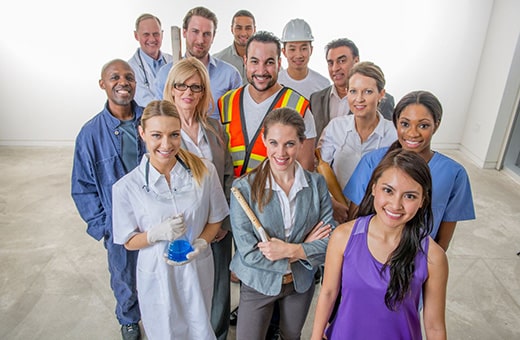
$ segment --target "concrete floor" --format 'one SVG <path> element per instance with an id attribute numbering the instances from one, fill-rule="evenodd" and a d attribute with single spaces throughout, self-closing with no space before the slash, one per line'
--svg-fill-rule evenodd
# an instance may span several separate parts
<path id="1" fill-rule="evenodd" d="M 0 339 L 120 339 L 119 327 L 114 316 L 114 299 L 110 288 L 104 246 L 85 234 L 85 225 L 77 213 L 70 197 L 70 179 L 72 156 L 72 148 L 46 148 L 0 147 L 0 273 Z M 477 216 L 475 221 L 459 223 L 448 253 L 450 269 L 446 317 L 449 339 L 520 339 L 520 257 L 516 255 L 520 248 L 520 186 L 502 173 L 492 170 L 480 170 L 454 150 L 446 153 L 465 165 L 471 179 Z M 302 338 L 308 339 L 314 312 L 312 308 Z M 232 304 L 236 306 L 238 285 L 232 285 Z M 228 339 L 235 339 L 232 333 Z"/>

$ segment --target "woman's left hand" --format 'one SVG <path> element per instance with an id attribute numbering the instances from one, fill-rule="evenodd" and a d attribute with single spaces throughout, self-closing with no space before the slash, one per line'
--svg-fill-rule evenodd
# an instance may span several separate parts
<path id="1" fill-rule="evenodd" d="M 332 231 L 332 227 L 330 224 L 324 225 L 324 221 L 320 221 L 309 233 L 306 237 L 304 241 L 304 243 L 308 243 L 313 241 L 318 240 L 329 237 Z"/>
<path id="2" fill-rule="evenodd" d="M 287 255 L 291 255 L 293 251 L 289 248 L 294 244 L 287 243 L 279 239 L 275 238 L 271 238 L 268 242 L 260 242 L 257 244 L 259 249 L 266 258 L 272 261 L 276 261 L 282 259 L 292 257 Z"/>
<path id="3" fill-rule="evenodd" d="M 229 231 L 221 228 L 220 227 L 213 241 L 211 242 L 220 242 L 227 234 L 228 232 Z"/>

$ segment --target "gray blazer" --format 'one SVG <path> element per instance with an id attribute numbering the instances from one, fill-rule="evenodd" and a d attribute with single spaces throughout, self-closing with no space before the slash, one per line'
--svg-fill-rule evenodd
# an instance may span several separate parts
<path id="1" fill-rule="evenodd" d="M 329 104 L 330 96 L 332 89 L 332 85 L 322 90 L 313 93 L 310 97 L 310 111 L 312 112 L 314 117 L 317 135 L 316 140 L 316 144 L 319 140 L 322 132 L 330 120 Z"/>
<path id="2" fill-rule="evenodd" d="M 332 92 L 332 85 L 324 89 L 313 93 L 310 97 L 310 110 L 313 114 L 317 133 L 316 143 L 318 142 L 322 132 L 330 120 L 330 110 L 329 105 L 331 90 Z M 394 106 L 394 99 L 392 95 L 386 93 L 377 110 L 382 114 L 385 119 L 392 121 Z"/>
<path id="3" fill-rule="evenodd" d="M 202 125 L 202 130 L 210 146 L 213 159 L 212 163 L 214 164 L 225 195 L 229 204 L 230 192 L 234 177 L 234 170 L 231 155 L 227 146 L 228 136 L 224 132 L 222 126 L 219 121 L 208 117 L 208 124 L 215 130 L 217 134 L 210 130 L 205 128 Z M 230 230 L 230 225 L 229 218 L 226 218 L 222 224 L 222 229 Z M 186 149 L 186 145 L 183 139 L 180 144 L 182 148 Z"/>
<path id="4" fill-rule="evenodd" d="M 296 214 L 294 228 L 287 242 L 302 244 L 307 260 L 294 261 L 290 266 L 293 276 L 295 290 L 300 293 L 307 291 L 314 282 L 314 275 L 319 265 L 324 263 L 325 255 L 328 242 L 328 238 L 307 243 L 303 243 L 304 239 L 319 221 L 323 221 L 327 224 L 335 225 L 332 215 L 332 205 L 326 183 L 322 175 L 305 171 L 305 175 L 308 185 L 296 194 Z M 264 257 L 257 247 L 260 237 L 256 230 L 234 196 L 232 196 L 230 203 L 230 212 L 233 236 L 236 244 L 236 250 L 230 268 L 244 284 L 265 295 L 275 296 L 280 293 L 282 286 L 282 279 L 288 268 L 289 259 L 271 261 Z M 248 180 L 252 175 L 247 175 L 236 180 L 233 185 L 241 192 L 269 236 L 280 239 L 285 241 L 285 233 L 282 213 L 278 196 L 274 193 L 271 200 L 264 208 L 263 212 L 259 212 L 257 203 L 251 203 L 251 187 Z"/>

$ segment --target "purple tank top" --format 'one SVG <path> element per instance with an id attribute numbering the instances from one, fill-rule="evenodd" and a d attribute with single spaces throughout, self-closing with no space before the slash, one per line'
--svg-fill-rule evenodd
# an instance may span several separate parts
<path id="1" fill-rule="evenodd" d="M 384 270 L 382 277 L 380 272 L 383 265 L 374 258 L 368 248 L 367 237 L 368 225 L 373 215 L 361 217 L 357 219 L 345 250 L 342 269 L 342 284 L 341 289 L 342 299 L 335 318 L 326 331 L 329 340 L 342 339 L 385 339 L 422 339 L 419 312 L 419 304 L 423 284 L 428 276 L 427 257 L 429 242 L 429 238 L 425 238 L 421 243 L 425 253 L 419 252 L 415 259 L 415 272 L 412 280 L 410 293 L 398 307 L 396 311 L 390 311 L 383 302 L 389 280 L 389 269 Z"/>

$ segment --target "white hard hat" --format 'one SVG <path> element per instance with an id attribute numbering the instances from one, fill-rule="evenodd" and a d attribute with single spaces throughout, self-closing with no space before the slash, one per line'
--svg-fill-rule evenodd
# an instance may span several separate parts
<path id="1" fill-rule="evenodd" d="M 287 23 L 284 28 L 281 39 L 283 43 L 287 42 L 304 41 L 312 41 L 314 40 L 311 29 L 308 23 L 302 19 L 293 19 Z"/>

